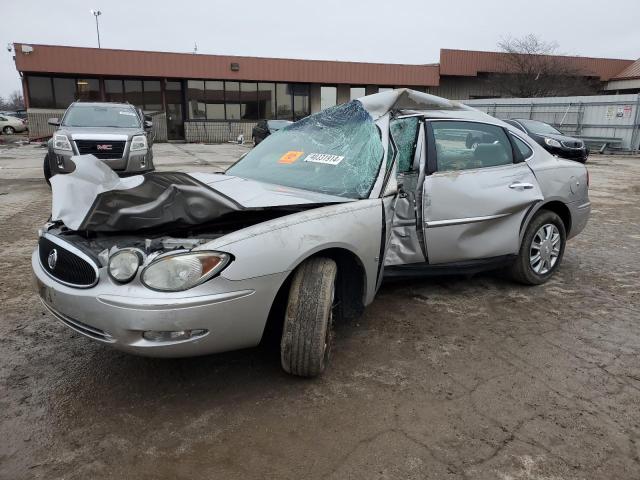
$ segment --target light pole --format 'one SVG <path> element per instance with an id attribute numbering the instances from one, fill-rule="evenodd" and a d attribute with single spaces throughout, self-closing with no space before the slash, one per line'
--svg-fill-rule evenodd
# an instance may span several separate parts
<path id="1" fill-rule="evenodd" d="M 101 14 L 101 11 L 99 10 L 93 10 L 92 8 L 91 13 L 94 15 L 96 23 L 96 27 L 98 43 L 98 48 L 101 48 L 100 41 L 99 23 L 98 18 Z"/>

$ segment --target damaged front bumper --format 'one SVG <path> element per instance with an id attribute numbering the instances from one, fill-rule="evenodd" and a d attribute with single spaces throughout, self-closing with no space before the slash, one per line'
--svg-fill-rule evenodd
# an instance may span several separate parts
<path id="1" fill-rule="evenodd" d="M 94 287 L 82 289 L 64 285 L 51 277 L 42 266 L 37 250 L 32 255 L 32 266 L 37 290 L 44 305 L 62 323 L 85 336 L 126 352 L 140 355 L 158 357 L 183 357 L 209 354 L 255 346 L 260 342 L 272 302 L 287 272 L 239 281 L 232 281 L 220 276 L 185 292 L 167 293 L 155 292 L 144 287 L 137 277 L 132 283 L 125 286 L 114 283 L 104 268 L 100 269 L 98 282 Z M 207 331 L 203 334 L 186 340 L 151 341 L 142 336 L 146 332 L 172 332 L 185 330 Z"/>

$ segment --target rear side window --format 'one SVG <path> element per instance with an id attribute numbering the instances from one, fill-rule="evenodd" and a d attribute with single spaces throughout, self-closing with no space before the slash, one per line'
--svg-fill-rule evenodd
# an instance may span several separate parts
<path id="1" fill-rule="evenodd" d="M 411 171 L 414 158 L 419 121 L 419 117 L 408 117 L 392 120 L 390 124 L 390 132 L 397 147 L 397 160 L 398 158 L 397 169 L 398 173 Z"/>
<path id="2" fill-rule="evenodd" d="M 513 153 L 511 144 L 504 130 L 500 127 L 493 125 L 473 122 L 455 121 L 435 121 L 431 123 L 435 140 L 437 171 L 451 171 L 483 168 L 511 164 L 513 163 Z"/>
<path id="3" fill-rule="evenodd" d="M 512 135 L 515 145 L 517 149 L 520 153 L 521 154 L 523 159 L 527 159 L 533 155 L 533 152 L 531 148 L 523 141 L 514 135 Z"/>

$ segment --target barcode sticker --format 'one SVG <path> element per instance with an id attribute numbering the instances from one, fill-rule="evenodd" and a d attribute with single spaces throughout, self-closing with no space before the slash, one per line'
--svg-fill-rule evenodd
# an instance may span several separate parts
<path id="1" fill-rule="evenodd" d="M 331 154 L 309 153 L 303 161 L 308 162 L 319 163 L 331 165 L 338 165 L 344 158 L 344 156 L 333 155 Z"/>

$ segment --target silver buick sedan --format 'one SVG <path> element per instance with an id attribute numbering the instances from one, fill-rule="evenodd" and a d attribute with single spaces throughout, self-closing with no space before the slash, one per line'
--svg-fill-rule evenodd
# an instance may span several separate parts
<path id="1" fill-rule="evenodd" d="M 384 276 L 414 276 L 446 271 L 467 272 L 506 267 L 516 281 L 530 286 L 546 282 L 560 267 L 567 240 L 584 230 L 590 211 L 587 170 L 582 164 L 553 157 L 520 130 L 467 106 L 415 91 L 401 89 L 368 96 L 312 115 L 268 137 L 222 175 L 155 172 L 123 179 L 91 155 L 74 157 L 75 171 L 52 178 L 52 218 L 42 230 L 32 261 L 38 292 L 48 310 L 64 324 L 87 337 L 131 353 L 161 357 L 202 355 L 254 346 L 261 341 L 268 322 L 281 330 L 281 365 L 288 373 L 310 377 L 324 372 L 330 355 L 333 322 L 358 316 L 374 298 Z"/>

